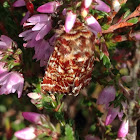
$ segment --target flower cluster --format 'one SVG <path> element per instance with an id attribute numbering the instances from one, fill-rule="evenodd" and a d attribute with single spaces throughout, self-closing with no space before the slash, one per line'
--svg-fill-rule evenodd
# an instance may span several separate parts
<path id="1" fill-rule="evenodd" d="M 49 57 L 53 51 L 53 47 L 52 44 L 54 43 L 55 39 L 57 36 L 55 33 L 55 29 L 57 29 L 56 24 L 54 25 L 54 21 L 53 20 L 54 16 L 58 17 L 59 19 L 55 22 L 59 22 L 58 23 L 62 20 L 61 17 L 65 17 L 65 23 L 64 28 L 67 33 L 71 30 L 78 16 L 78 14 L 71 10 L 69 10 L 69 7 L 65 7 L 62 11 L 62 3 L 61 3 L 57 1 L 51 1 L 37 8 L 38 13 L 39 12 L 43 14 L 38 14 L 34 15 L 29 18 L 29 13 L 26 14 L 22 21 L 23 27 L 33 26 L 32 27 L 32 28 L 23 32 L 18 36 L 24 38 L 22 39 L 28 43 L 24 43 L 24 47 L 34 47 L 35 51 L 35 54 L 33 58 L 40 62 L 40 67 L 47 65 L 47 64 Z M 97 35 L 98 33 L 102 31 L 101 28 L 100 24 L 98 22 L 92 15 L 88 14 L 90 8 L 107 12 L 110 12 L 110 9 L 108 5 L 107 5 L 103 2 L 101 0 L 91 1 L 84 0 L 81 5 L 81 14 L 85 20 L 86 24 L 93 33 Z M 13 5 L 14 7 L 25 6 L 26 4 L 24 0 L 17 0 Z M 52 38 L 44 39 L 46 38 L 45 35 L 52 36 Z M 86 10 L 87 14 L 85 17 L 83 14 L 84 10 L 85 12 Z M 61 8 L 62 12 L 59 12 Z"/>
<path id="2" fill-rule="evenodd" d="M 47 118 L 42 114 L 31 112 L 23 112 L 22 115 L 25 119 L 34 124 L 34 126 L 31 126 L 23 129 L 16 132 L 15 133 L 14 135 L 18 138 L 20 139 L 29 140 L 29 139 L 31 140 L 36 138 L 40 135 L 44 134 L 44 136 L 51 136 L 53 140 L 54 139 L 58 139 L 58 133 L 53 131 L 54 126 L 52 124 L 51 125 L 49 121 L 47 121 Z M 53 128 L 49 129 L 49 127 L 50 126 Z"/>
<path id="3" fill-rule="evenodd" d="M 32 139 L 36 138 L 36 133 L 35 133 L 37 130 L 38 129 L 32 126 L 30 127 L 28 127 L 23 129 L 16 132 L 15 131 L 15 135 L 17 138 L 27 140 L 28 139 Z M 37 125 L 41 125 L 42 124 L 41 120 L 41 116 L 42 117 L 44 116 L 41 114 L 36 113 L 32 112 L 23 112 L 22 115 L 24 118 L 30 122 L 31 122 Z"/>
<path id="4" fill-rule="evenodd" d="M 12 39 L 4 35 L 1 35 L 0 40 L 1 40 L 0 43 L 0 61 L 1 59 L 0 66 L 0 95 L 4 94 L 8 95 L 6 94 L 15 93 L 17 90 L 18 96 L 18 98 L 20 98 L 22 93 L 24 81 L 24 79 L 20 73 L 12 71 L 10 73 L 6 67 L 5 69 L 5 64 L 7 63 L 2 61 L 4 60 L 2 60 L 5 55 L 5 52 L 9 49 L 11 49 L 14 43 Z"/>
<path id="5" fill-rule="evenodd" d="M 110 87 L 105 87 L 100 94 L 97 101 L 97 104 L 103 104 L 105 105 L 105 109 L 109 110 L 108 111 L 108 113 L 105 121 L 105 125 L 110 125 L 116 117 L 118 114 L 119 119 L 123 122 L 122 123 L 119 129 L 118 134 L 119 139 L 120 137 L 123 138 L 127 135 L 128 131 L 128 120 L 126 120 L 122 121 L 123 113 L 124 112 L 122 109 L 120 112 L 120 107 L 118 106 L 119 107 L 114 107 L 113 103 L 110 107 L 109 104 L 110 102 L 115 100 L 116 92 L 115 88 L 113 87 L 115 86 L 108 86 Z M 123 102 L 121 103 L 122 105 L 124 110 L 127 108 L 127 104 Z"/>

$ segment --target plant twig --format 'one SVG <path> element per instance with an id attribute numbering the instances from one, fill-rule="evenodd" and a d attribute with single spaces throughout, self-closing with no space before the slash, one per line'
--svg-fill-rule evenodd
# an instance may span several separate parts
<path id="1" fill-rule="evenodd" d="M 132 79 L 133 84 L 131 89 L 133 90 L 134 94 L 134 99 L 130 100 L 129 105 L 128 117 L 129 119 L 129 132 L 127 138 L 128 136 L 128 140 L 136 140 L 137 130 L 136 124 L 137 124 L 138 119 L 136 120 L 135 121 L 134 116 L 137 116 L 139 111 L 136 112 L 135 109 L 135 105 L 137 100 L 138 94 L 138 88 L 139 90 L 138 81 L 137 74 L 138 74 L 140 67 L 140 41 L 137 41 L 136 44 L 136 49 L 134 61 L 135 64 L 134 65 L 130 71 L 130 76 L 131 76 L 133 80 Z"/>
<path id="2" fill-rule="evenodd" d="M 110 33 L 116 30 L 117 29 L 125 27 L 132 26 L 137 23 L 133 23 L 127 22 L 128 20 L 138 16 L 140 16 L 140 5 L 139 5 L 134 12 L 129 15 L 129 16 L 117 23 L 111 26 L 106 30 L 102 31 L 102 33 Z M 139 20 L 138 21 L 139 23 Z"/>

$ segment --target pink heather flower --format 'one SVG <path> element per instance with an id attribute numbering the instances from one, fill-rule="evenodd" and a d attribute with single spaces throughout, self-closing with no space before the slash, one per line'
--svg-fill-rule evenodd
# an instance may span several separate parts
<path id="1" fill-rule="evenodd" d="M 32 23 L 32 25 L 34 25 L 38 23 L 42 23 L 45 22 L 45 23 L 49 21 L 50 21 L 50 17 L 46 14 L 37 14 L 35 15 L 34 15 L 28 19 L 28 22 Z"/>
<path id="2" fill-rule="evenodd" d="M 121 112 L 119 107 L 115 108 L 112 106 L 110 106 L 108 112 L 105 122 L 105 125 L 110 125 L 112 122 L 116 117 L 118 114 L 119 119 L 121 120 L 123 116 L 123 112 L 122 110 Z"/>
<path id="3" fill-rule="evenodd" d="M 47 40 L 43 39 L 46 34 L 52 29 L 52 21 L 50 17 L 48 15 L 44 14 L 36 14 L 38 15 L 34 15 L 27 20 L 28 22 L 29 23 L 25 23 L 24 26 L 33 25 L 35 26 L 32 29 L 28 30 L 25 31 L 19 34 L 19 37 L 24 37 L 23 40 L 28 42 L 23 45 L 25 47 L 34 47 L 35 51 L 35 56 L 34 54 L 33 59 L 37 59 L 38 62 L 40 59 L 40 65 L 41 67 L 45 65 L 47 65 L 47 63 L 51 54 L 52 53 L 54 48 L 53 48 L 52 44 L 54 41 L 56 37 L 55 34 L 53 37 L 46 41 Z"/>
<path id="4" fill-rule="evenodd" d="M 35 40 L 35 38 L 38 33 L 37 31 L 28 30 L 23 32 L 18 36 L 23 37 L 24 37 L 24 40 L 28 42 L 25 45 L 24 43 L 24 47 L 34 47 L 35 51 L 35 56 L 34 54 L 33 59 L 37 59 L 38 62 L 40 59 L 40 65 L 41 67 L 45 65 L 47 65 L 48 60 L 54 49 L 53 46 L 54 41 L 56 38 L 56 36 L 55 35 L 47 41 L 43 39 L 42 39 L 38 41 Z"/>
<path id="5" fill-rule="evenodd" d="M 39 7 L 38 7 L 37 11 L 41 13 L 54 13 L 59 5 L 60 5 L 58 2 L 54 1 L 50 2 L 49 2 Z"/>
<path id="6" fill-rule="evenodd" d="M 85 19 L 85 20 L 90 30 L 96 35 L 97 33 L 102 31 L 101 27 L 97 20 L 92 16 L 90 16 Z"/>
<path id="7" fill-rule="evenodd" d="M 14 134 L 17 138 L 21 139 L 26 140 L 31 140 L 35 138 L 36 138 L 35 132 L 35 128 L 33 127 L 27 127 L 29 128 L 25 128 L 14 133 L 16 134 Z"/>
<path id="8" fill-rule="evenodd" d="M 71 30 L 74 25 L 76 18 L 76 14 L 72 13 L 72 11 L 68 12 L 66 17 L 65 24 L 65 30 L 67 33 Z"/>
<path id="9" fill-rule="evenodd" d="M 40 93 L 29 93 L 27 94 L 30 99 L 31 97 L 31 103 L 37 105 L 38 105 L 39 109 L 42 109 L 42 107 L 41 103 L 42 105 L 41 101 L 42 97 Z M 42 119 L 41 118 L 41 120 L 42 120 Z"/>
<path id="10" fill-rule="evenodd" d="M 21 7 L 26 5 L 24 0 L 16 0 L 18 1 L 14 2 L 13 6 L 16 7 Z"/>
<path id="11" fill-rule="evenodd" d="M 17 89 L 18 97 L 19 98 L 20 98 L 22 93 L 24 81 L 23 77 L 18 73 L 16 72 L 11 72 L 7 73 L 7 72 L 4 74 L 0 75 L 0 84 L 1 86 L 0 91 L 0 95 L 5 94 L 15 93 Z"/>
<path id="12" fill-rule="evenodd" d="M 98 4 L 93 7 L 94 8 L 97 10 L 99 10 L 105 12 L 110 12 L 111 10 L 109 6 L 102 1 L 100 0 L 95 0 L 97 3 Z"/>
<path id="13" fill-rule="evenodd" d="M 22 115 L 25 119 L 32 123 L 40 125 L 42 124 L 41 119 L 41 117 L 42 115 L 38 113 L 30 112 L 23 112 Z"/>
<path id="14" fill-rule="evenodd" d="M 122 122 L 120 127 L 118 131 L 118 136 L 119 138 L 123 138 L 126 137 L 127 133 L 128 135 L 129 127 L 129 121 L 125 119 L 126 120 L 122 120 L 124 121 Z"/>
<path id="15" fill-rule="evenodd" d="M 31 13 L 29 11 L 27 12 L 26 13 L 22 20 L 21 21 L 20 25 L 22 25 L 26 22 L 29 17 L 30 17 Z"/>
<path id="16" fill-rule="evenodd" d="M 89 8 L 92 2 L 92 0 L 84 0 L 84 6 L 85 8 Z"/>
<path id="17" fill-rule="evenodd" d="M 100 140 L 100 138 L 95 136 L 89 135 L 88 134 L 85 138 L 85 140 Z"/>
<path id="18" fill-rule="evenodd" d="M 40 99 L 42 98 L 41 94 L 37 93 L 28 93 L 28 95 L 27 93 L 28 97 L 35 100 Z"/>
<path id="19" fill-rule="evenodd" d="M 38 15 L 34 15 L 27 20 L 29 23 L 24 24 L 24 26 L 35 25 L 32 29 L 25 31 L 20 34 L 19 33 L 19 37 L 24 37 L 25 42 L 26 41 L 30 41 L 35 38 L 36 41 L 43 39 L 46 34 L 48 34 L 48 33 L 52 28 L 52 21 L 50 17 L 49 17 L 45 14 L 36 14 Z"/>
<path id="20" fill-rule="evenodd" d="M 114 101 L 116 93 L 116 91 L 114 87 L 115 86 L 108 86 L 110 87 L 105 87 L 100 94 L 97 100 L 97 104 L 106 104 L 104 105 L 108 106 L 109 102 Z"/>
<path id="21" fill-rule="evenodd" d="M 0 50 L 4 50 L 12 48 L 12 44 L 13 40 L 10 38 L 4 35 L 1 35 L 0 40 Z"/>
<path id="22" fill-rule="evenodd" d="M 63 15 L 65 16 L 67 13 L 67 9 L 65 7 L 62 12 Z"/>
<path id="23" fill-rule="evenodd" d="M 34 54 L 33 59 L 37 59 L 37 61 L 40 60 L 40 65 L 41 67 L 48 64 L 47 63 L 49 59 L 49 58 L 52 53 L 54 49 L 52 46 L 50 46 L 49 42 L 45 40 L 41 40 L 38 44 L 36 44 L 34 48 L 35 48 L 35 56 Z"/>

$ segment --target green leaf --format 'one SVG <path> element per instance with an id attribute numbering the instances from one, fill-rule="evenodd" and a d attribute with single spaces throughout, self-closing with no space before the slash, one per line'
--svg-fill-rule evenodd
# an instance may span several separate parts
<path id="1" fill-rule="evenodd" d="M 105 68 L 110 68 L 111 65 L 110 60 L 108 56 L 104 55 L 103 58 L 103 64 L 107 67 Z"/>
<path id="2" fill-rule="evenodd" d="M 126 11 L 123 17 L 124 18 L 125 18 L 129 15 L 130 15 L 131 12 L 130 9 Z"/>
<path id="3" fill-rule="evenodd" d="M 3 7 L 6 8 L 10 7 L 7 1 L 3 3 Z"/>
<path id="4" fill-rule="evenodd" d="M 104 56 L 103 59 L 103 64 L 106 65 L 107 59 L 108 58 Z"/>
<path id="5" fill-rule="evenodd" d="M 74 133 L 72 127 L 71 127 L 67 124 L 65 127 L 65 140 L 75 140 L 74 135 Z"/>
<path id="6" fill-rule="evenodd" d="M 130 19 L 126 22 L 136 24 L 138 22 L 138 18 L 136 17 L 131 19 Z"/>
<path id="7" fill-rule="evenodd" d="M 100 60 L 102 60 L 104 56 L 104 53 L 102 51 L 100 55 Z"/>
<path id="8" fill-rule="evenodd" d="M 105 23 L 102 27 L 103 30 L 107 30 L 110 26 L 111 25 L 106 24 Z"/>
<path id="9" fill-rule="evenodd" d="M 7 111 L 6 107 L 4 105 L 0 105 L 0 112 L 3 113 Z"/>

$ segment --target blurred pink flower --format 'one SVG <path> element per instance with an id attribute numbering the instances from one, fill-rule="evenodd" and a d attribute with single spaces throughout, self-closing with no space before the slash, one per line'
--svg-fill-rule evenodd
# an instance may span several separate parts
<path id="1" fill-rule="evenodd" d="M 66 16 L 65 25 L 65 30 L 67 33 L 71 30 L 74 25 L 76 18 L 76 14 L 75 14 L 71 11 L 69 11 Z"/>
<path id="2" fill-rule="evenodd" d="M 89 8 L 92 2 L 92 0 L 84 0 L 84 6 L 85 8 Z"/>
<path id="3" fill-rule="evenodd" d="M 0 40 L 0 50 L 4 50 L 12 48 L 12 46 L 13 40 L 7 36 L 3 35 L 1 35 Z"/>
<path id="4" fill-rule="evenodd" d="M 85 20 L 90 30 L 96 35 L 97 33 L 102 31 L 101 27 L 97 20 L 92 16 L 90 16 L 85 19 Z"/>
<path id="5" fill-rule="evenodd" d="M 44 116 L 42 114 L 31 112 L 23 112 L 22 115 L 24 118 L 32 123 L 39 125 L 43 124 L 42 123 L 41 120 L 41 116 Z"/>
<path id="6" fill-rule="evenodd" d="M 130 76 L 122 76 L 121 79 L 125 82 L 127 83 L 132 81 L 132 77 Z"/>
<path id="7" fill-rule="evenodd" d="M 96 8 L 94 9 L 99 10 L 105 12 L 110 12 L 111 11 L 110 7 L 101 0 L 95 0 L 96 3 L 97 1 L 97 5 L 96 5 L 92 8 Z"/>
<path id="8" fill-rule="evenodd" d="M 65 7 L 62 12 L 63 15 L 65 16 L 67 13 L 67 9 Z"/>
<path id="9" fill-rule="evenodd" d="M 60 5 L 58 2 L 54 1 L 50 2 L 49 2 L 39 7 L 38 7 L 37 11 L 41 13 L 54 13 L 59 5 Z"/>
<path id="10" fill-rule="evenodd" d="M 21 7 L 26 5 L 24 0 L 16 0 L 18 1 L 14 2 L 13 6 L 16 7 Z"/>
<path id="11" fill-rule="evenodd" d="M 116 93 L 116 91 L 114 87 L 115 86 L 107 86 L 109 87 L 105 87 L 100 94 L 97 100 L 97 104 L 105 104 L 107 107 L 109 104 L 109 102 L 114 101 Z"/>
<path id="12" fill-rule="evenodd" d="M 0 91 L 0 95 L 5 94 L 15 93 L 17 89 L 18 97 L 19 98 L 20 98 L 22 93 L 24 81 L 23 77 L 21 76 L 22 75 L 16 72 L 11 72 L 7 73 L 7 72 L 1 75 L 0 76 L 0 84 L 1 86 Z"/>
<path id="13" fill-rule="evenodd" d="M 140 32 L 135 32 L 137 33 L 133 33 L 135 34 L 133 35 L 136 40 L 140 41 Z"/>
<path id="14" fill-rule="evenodd" d="M 124 118 L 123 122 L 122 122 L 120 127 L 118 131 L 118 136 L 119 138 L 123 138 L 126 137 L 127 133 L 128 135 L 129 127 L 129 121 L 125 119 Z"/>
<path id="15" fill-rule="evenodd" d="M 105 125 L 110 125 L 112 122 L 116 117 L 118 114 L 119 119 L 121 120 L 123 116 L 123 111 L 120 111 L 120 107 L 115 108 L 112 106 L 110 106 L 108 112 L 105 122 Z"/>
<path id="16" fill-rule="evenodd" d="M 31 140 L 35 138 L 36 138 L 35 132 L 35 128 L 33 127 L 27 127 L 29 128 L 25 128 L 14 133 L 16 134 L 14 134 L 17 138 L 21 139 L 26 140 Z"/>

